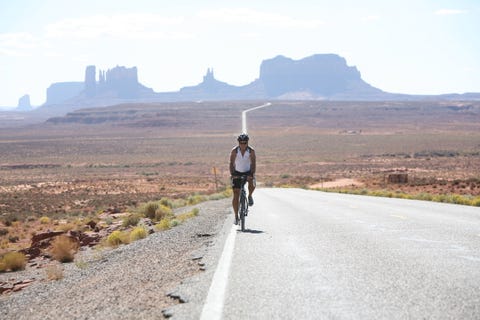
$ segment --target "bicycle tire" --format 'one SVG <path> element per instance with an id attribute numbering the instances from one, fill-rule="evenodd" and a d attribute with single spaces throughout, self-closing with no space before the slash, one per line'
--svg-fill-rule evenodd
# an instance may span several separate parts
<path id="1" fill-rule="evenodd" d="M 245 211 L 247 202 L 245 192 L 243 189 L 241 194 L 240 201 L 240 218 L 241 230 L 242 232 L 245 231 Z"/>

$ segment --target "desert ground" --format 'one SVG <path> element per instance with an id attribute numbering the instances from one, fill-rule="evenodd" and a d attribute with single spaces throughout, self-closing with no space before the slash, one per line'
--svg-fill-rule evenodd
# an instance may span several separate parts
<path id="1" fill-rule="evenodd" d="M 76 111 L 41 123 L 0 129 L 0 229 L 5 230 L 0 253 L 27 245 L 31 231 L 26 226 L 19 228 L 18 223 L 29 221 L 34 222 L 44 215 L 53 219 L 67 219 L 91 217 L 110 208 L 123 211 L 149 201 L 167 197 L 175 199 L 198 193 L 209 194 L 229 187 L 228 156 L 241 129 L 241 111 L 262 104 L 267 101 L 237 101 L 233 102 L 207 102 L 132 104 Z M 327 101 L 271 101 L 272 106 L 248 113 L 248 132 L 257 154 L 257 179 L 259 187 L 339 187 L 389 190 L 393 192 L 445 194 L 480 196 L 480 101 L 337 102 Z M 408 182 L 390 183 L 387 176 L 397 173 L 407 174 Z"/>

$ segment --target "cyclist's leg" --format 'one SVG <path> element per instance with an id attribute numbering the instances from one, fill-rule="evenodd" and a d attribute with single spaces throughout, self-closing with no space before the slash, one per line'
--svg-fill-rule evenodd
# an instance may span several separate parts
<path id="1" fill-rule="evenodd" d="M 234 211 L 235 219 L 238 219 L 239 203 L 240 193 L 240 189 L 238 188 L 234 188 L 233 191 L 232 206 Z"/>
<path id="2" fill-rule="evenodd" d="M 252 196 L 256 186 L 255 184 L 256 184 L 255 178 L 254 178 L 250 176 L 248 178 L 248 201 L 250 206 L 254 205 L 253 204 L 253 200 Z"/>
<path id="3" fill-rule="evenodd" d="M 239 217 L 238 213 L 239 209 L 239 200 L 240 196 L 241 180 L 236 177 L 235 177 L 231 179 L 233 195 L 232 201 L 232 205 L 234 212 L 234 220 L 235 224 L 237 224 Z"/>

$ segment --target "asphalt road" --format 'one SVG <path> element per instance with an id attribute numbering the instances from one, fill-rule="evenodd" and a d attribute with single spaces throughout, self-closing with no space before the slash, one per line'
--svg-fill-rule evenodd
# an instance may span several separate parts
<path id="1" fill-rule="evenodd" d="M 230 226 L 223 250 L 202 313 L 203 318 L 240 319 L 480 319 L 480 208 L 418 201 L 335 194 L 297 189 L 257 189 L 253 206 L 246 222 L 247 232 L 243 233 Z"/>

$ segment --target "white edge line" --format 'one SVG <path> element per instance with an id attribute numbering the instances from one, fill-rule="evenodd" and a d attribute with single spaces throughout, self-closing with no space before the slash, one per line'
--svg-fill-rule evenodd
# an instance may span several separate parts
<path id="1" fill-rule="evenodd" d="M 235 224 L 231 229 L 231 230 L 227 238 L 217 267 L 213 277 L 212 281 L 200 318 L 202 320 L 206 320 L 221 319 L 222 317 L 226 288 L 227 286 L 230 268 L 235 242 L 237 231 Z"/>

